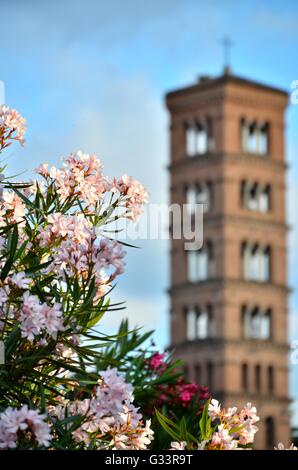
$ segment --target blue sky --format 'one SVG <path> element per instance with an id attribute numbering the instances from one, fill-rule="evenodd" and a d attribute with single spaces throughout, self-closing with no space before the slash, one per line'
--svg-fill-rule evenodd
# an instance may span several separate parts
<path id="1" fill-rule="evenodd" d="M 232 50 L 232 67 L 235 73 L 289 90 L 293 80 L 298 79 L 297 55 L 298 35 L 298 6 L 297 2 L 213 0 L 206 2 L 198 0 L 108 0 L 50 0 L 39 2 L 32 0 L 12 0 L 1 3 L 1 25 L 0 34 L 1 54 L 0 77 L 6 83 L 6 102 L 17 108 L 27 119 L 29 127 L 25 150 L 12 149 L 10 158 L 9 173 L 26 171 L 22 178 L 30 177 L 32 169 L 42 160 L 57 164 L 59 157 L 77 149 L 98 154 L 103 159 L 108 175 L 129 173 L 141 180 L 150 191 L 152 202 L 167 202 L 167 167 L 168 156 L 167 141 L 168 122 L 163 100 L 165 91 L 195 82 L 199 74 L 220 75 L 223 64 L 223 51 L 219 41 L 228 32 L 235 44 Z M 127 300 L 127 313 L 132 322 L 150 328 L 157 328 L 156 339 L 161 347 L 167 344 L 168 338 L 167 314 L 168 302 L 166 291 L 168 284 L 168 247 L 166 241 L 140 241 L 141 250 L 130 250 L 127 260 L 127 269 L 115 291 L 114 300 Z M 291 105 L 287 117 L 287 156 L 290 163 L 288 201 L 288 218 L 293 227 L 289 240 L 290 254 L 289 278 L 291 286 L 296 290 L 298 278 L 298 216 L 296 208 L 298 197 L 298 169 L 297 152 L 298 106 Z M 298 293 L 294 290 L 291 300 L 291 338 L 298 338 Z M 105 322 L 105 328 L 113 328 L 118 322 L 120 313 L 113 313 Z M 298 366 L 294 366 L 292 376 L 292 390 L 298 389 Z"/>

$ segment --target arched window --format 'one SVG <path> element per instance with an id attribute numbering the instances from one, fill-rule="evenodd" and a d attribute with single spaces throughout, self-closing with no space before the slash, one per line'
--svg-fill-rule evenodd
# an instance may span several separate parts
<path id="1" fill-rule="evenodd" d="M 257 306 L 253 308 L 249 308 L 248 306 L 244 305 L 241 310 L 241 317 L 243 337 L 247 339 L 260 339 L 267 340 L 272 337 L 272 313 L 271 309 L 263 310 Z"/>
<path id="2" fill-rule="evenodd" d="M 257 393 L 260 393 L 261 391 L 261 367 L 259 364 L 255 366 L 255 389 Z"/>
<path id="3" fill-rule="evenodd" d="M 271 417 L 267 417 L 265 421 L 265 428 L 266 444 L 266 448 L 271 450 L 273 449 L 275 444 L 276 444 L 275 439 L 275 425 L 274 418 L 270 416 Z"/>
<path id="4" fill-rule="evenodd" d="M 265 155 L 268 153 L 269 149 L 269 127 L 268 123 L 264 123 L 259 125 L 259 144 L 258 149 L 260 154 Z"/>
<path id="5" fill-rule="evenodd" d="M 197 316 L 197 338 L 202 339 L 204 339 L 208 337 L 208 320 L 209 322 L 208 316 L 208 312 L 205 310 L 201 311 L 200 311 Z"/>
<path id="6" fill-rule="evenodd" d="M 188 278 L 190 282 L 197 282 L 206 280 L 208 277 L 208 254 L 205 249 L 197 250 L 191 250 L 187 252 L 188 262 Z"/>
<path id="7" fill-rule="evenodd" d="M 256 182 L 242 181 L 240 187 L 241 203 L 243 207 L 252 211 L 256 212 L 267 213 L 270 209 L 270 197 L 271 192 L 270 185 L 263 186 Z"/>
<path id="8" fill-rule="evenodd" d="M 269 282 L 271 279 L 271 258 L 272 258 L 270 246 L 263 248 L 256 244 L 252 245 L 252 246 L 245 242 L 243 242 L 241 246 L 242 266 L 242 270 L 244 279 L 247 280 L 261 282 Z"/>
<path id="9" fill-rule="evenodd" d="M 249 279 L 252 280 L 257 280 L 259 276 L 259 271 L 260 265 L 259 267 L 260 262 L 259 251 L 258 245 L 254 245 L 251 250 L 250 256 L 249 273 Z"/>
<path id="10" fill-rule="evenodd" d="M 248 153 L 257 153 L 257 127 L 255 122 L 253 122 L 249 125 L 248 130 L 248 138 L 247 147 Z"/>
<path id="11" fill-rule="evenodd" d="M 248 385 L 249 387 L 248 380 L 248 366 L 245 362 L 243 365 L 242 363 L 242 388 L 244 392 L 248 392 Z"/>
<path id="12" fill-rule="evenodd" d="M 255 307 L 252 312 L 251 314 L 250 329 L 250 337 L 253 338 L 259 338 L 261 329 L 261 315 L 258 307 Z"/>
<path id="13" fill-rule="evenodd" d="M 196 155 L 197 151 L 197 131 L 195 127 L 193 126 L 188 126 L 186 130 L 186 148 L 187 156 L 192 157 Z"/>
<path id="14" fill-rule="evenodd" d="M 195 309 L 192 309 L 186 312 L 187 320 L 187 339 L 191 341 L 195 339 L 196 339 L 197 319 L 197 313 Z"/>
<path id="15" fill-rule="evenodd" d="M 250 185 L 248 189 L 247 200 L 247 206 L 250 210 L 255 211 L 258 209 L 258 187 L 257 183 L 253 183 L 255 184 Z"/>
<path id="16" fill-rule="evenodd" d="M 207 248 L 203 248 L 197 252 L 197 280 L 200 281 L 206 280 L 208 277 L 208 265 L 209 261 L 208 256 L 209 254 Z"/>
<path id="17" fill-rule="evenodd" d="M 187 334 L 187 339 L 190 341 L 197 339 L 205 339 L 214 336 L 214 323 L 211 305 L 203 308 L 192 308 L 186 312 Z"/>
<path id="18" fill-rule="evenodd" d="M 242 151 L 246 153 L 250 153 L 255 154 L 264 155 L 268 154 L 269 148 L 269 124 L 264 122 L 250 121 L 244 118 L 240 119 L 241 139 L 241 143 Z"/>
<path id="19" fill-rule="evenodd" d="M 208 182 L 207 183 L 203 183 L 198 186 L 197 201 L 197 203 L 205 205 L 204 206 L 204 212 L 208 212 L 210 208 L 211 204 L 211 184 L 212 183 Z"/>
<path id="20" fill-rule="evenodd" d="M 261 323 L 260 328 L 261 326 L 260 333 L 260 338 L 265 339 L 269 339 L 271 336 L 271 320 L 272 322 L 271 315 L 271 309 L 266 310 L 268 311 L 263 312 L 263 313 L 261 317 Z"/>
<path id="21" fill-rule="evenodd" d="M 195 212 L 195 208 L 197 203 L 197 189 L 196 185 L 191 185 L 186 188 L 186 201 L 187 203 L 190 207 L 190 212 L 193 213 Z"/>
<path id="22" fill-rule="evenodd" d="M 264 281 L 265 282 L 269 282 L 271 277 L 271 265 L 270 267 L 271 261 L 271 249 L 268 245 L 263 251 L 261 255 L 261 267 L 260 280 Z"/>
<path id="23" fill-rule="evenodd" d="M 271 190 L 269 185 L 267 185 L 259 194 L 259 202 L 258 207 L 260 212 L 265 213 L 269 211 L 270 209 L 270 194 Z"/>
<path id="24" fill-rule="evenodd" d="M 199 124 L 198 126 L 197 143 L 197 153 L 199 154 L 203 154 L 207 152 L 208 148 L 208 138 L 206 125 Z"/>
<path id="25" fill-rule="evenodd" d="M 214 150 L 215 145 L 213 135 L 212 121 L 210 117 L 208 117 L 198 122 L 187 123 L 186 128 L 186 152 L 188 157 L 193 157 L 197 155 L 201 155 Z"/>
<path id="26" fill-rule="evenodd" d="M 206 119 L 206 124 L 208 139 L 207 146 L 208 148 L 206 149 L 210 152 L 214 151 L 215 149 L 215 142 L 213 130 L 213 122 L 211 117 L 209 115 Z"/>
<path id="27" fill-rule="evenodd" d="M 201 204 L 203 205 L 203 212 L 209 212 L 211 205 L 211 196 L 212 186 L 210 182 L 205 183 L 193 184 L 186 188 L 186 201 L 189 206 L 190 213 L 195 213 L 196 209 L 196 205 Z"/>
<path id="28" fill-rule="evenodd" d="M 187 252 L 188 278 L 189 281 L 192 282 L 196 282 L 197 278 L 197 252 L 194 250 L 192 250 Z"/>
<path id="29" fill-rule="evenodd" d="M 198 282 L 206 280 L 214 276 L 214 271 L 215 267 L 214 263 L 213 248 L 212 242 L 207 241 L 203 247 L 199 250 L 190 250 L 187 252 L 188 262 L 188 280 L 191 282 Z"/>

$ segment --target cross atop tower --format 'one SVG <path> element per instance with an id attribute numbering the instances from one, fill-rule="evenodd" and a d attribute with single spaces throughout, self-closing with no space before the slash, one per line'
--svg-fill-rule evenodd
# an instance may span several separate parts
<path id="1" fill-rule="evenodd" d="M 230 70 L 231 50 L 232 46 L 234 45 L 229 36 L 227 35 L 225 35 L 222 40 L 221 43 L 223 47 L 224 55 L 224 68 L 225 72 Z"/>

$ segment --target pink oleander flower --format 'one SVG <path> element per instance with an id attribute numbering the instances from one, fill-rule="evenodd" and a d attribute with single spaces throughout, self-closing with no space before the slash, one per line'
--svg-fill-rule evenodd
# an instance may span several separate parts
<path id="1" fill-rule="evenodd" d="M 107 407 L 109 411 L 113 410 L 118 411 L 123 409 L 123 403 L 129 402 L 133 401 L 133 387 L 129 384 L 126 383 L 122 376 L 120 376 L 116 368 L 108 368 L 107 370 L 101 373 L 101 376 L 103 381 L 101 385 L 97 388 L 97 398 L 100 403 L 102 408 Z"/>
<path id="2" fill-rule="evenodd" d="M 210 416 L 214 419 L 219 418 L 221 413 L 221 407 L 217 399 L 212 399 L 208 407 L 208 412 L 209 416 Z"/>
<path id="3" fill-rule="evenodd" d="M 119 180 L 114 179 L 112 191 L 119 191 L 120 195 L 124 197 L 125 200 L 124 205 L 128 210 L 126 216 L 128 218 L 135 221 L 140 217 L 141 211 L 142 206 L 147 202 L 148 202 L 149 194 L 141 183 L 135 179 L 127 175 L 123 175 Z"/>
<path id="4" fill-rule="evenodd" d="M 222 424 L 218 426 L 218 431 L 215 432 L 212 437 L 211 446 L 213 446 L 221 450 L 235 450 L 237 447 L 237 441 L 233 439 L 233 438 L 230 434 L 228 429 L 225 428 L 223 424 Z"/>
<path id="5" fill-rule="evenodd" d="M 180 442 L 171 442 L 171 446 L 170 450 L 185 450 L 186 446 L 187 443 L 184 441 Z"/>
<path id="6" fill-rule="evenodd" d="M 180 399 L 183 406 L 187 405 L 192 399 L 196 394 L 198 391 L 198 386 L 195 384 L 192 383 L 188 384 L 183 384 L 179 386 L 179 399 Z"/>
<path id="7" fill-rule="evenodd" d="M 91 268 L 97 278 L 97 285 L 102 285 L 113 280 L 118 275 L 123 273 L 125 264 L 124 261 L 125 252 L 119 242 L 101 239 L 99 246 L 93 243 L 93 239 L 91 237 L 87 243 L 78 243 L 73 239 L 64 241 L 54 251 L 54 256 L 53 261 L 47 269 L 49 272 L 58 270 L 58 274 L 64 277 L 65 271 L 69 276 L 78 275 L 86 276 Z M 114 270 L 109 277 L 107 282 L 106 270 L 114 268 Z"/>
<path id="8" fill-rule="evenodd" d="M 141 450 L 146 449 L 153 439 L 153 432 L 151 428 L 151 422 L 147 421 L 144 426 L 141 414 L 138 409 L 133 404 L 133 388 L 130 384 L 126 383 L 124 379 L 118 372 L 116 368 L 110 368 L 101 373 L 100 383 L 92 397 L 83 401 L 65 402 L 60 405 L 49 407 L 48 411 L 51 416 L 62 419 L 66 416 L 76 416 L 81 415 L 84 419 L 83 423 L 71 434 L 76 442 L 83 442 L 87 444 L 99 434 L 104 435 L 104 443 L 99 439 L 94 441 L 98 449 L 118 449 Z"/>
<path id="9" fill-rule="evenodd" d="M 237 407 L 230 407 L 232 408 L 228 408 L 226 412 L 224 409 L 222 414 L 225 419 L 229 421 L 229 420 L 233 419 L 234 416 L 237 412 Z"/>
<path id="10" fill-rule="evenodd" d="M 165 358 L 165 354 L 155 353 L 148 361 L 148 365 L 150 370 L 157 371 L 163 369 L 166 365 L 164 360 Z"/>
<path id="11" fill-rule="evenodd" d="M 48 247 L 52 247 L 52 263 L 46 268 L 46 272 L 57 272 L 60 276 L 64 277 L 66 272 L 68 276 L 87 276 L 91 268 L 96 277 L 96 285 L 98 288 L 97 299 L 105 293 L 106 287 L 115 277 L 123 273 L 125 264 L 124 259 L 126 253 L 119 242 L 102 237 L 97 241 L 97 236 L 94 228 L 89 220 L 85 218 L 83 214 L 71 215 L 63 215 L 60 213 L 54 213 L 47 217 L 48 224 L 44 230 L 44 226 L 39 228 L 39 235 L 37 239 L 41 246 Z M 110 269 L 110 275 L 106 273 Z"/>
<path id="12" fill-rule="evenodd" d="M 5 237 L 1 236 L 0 237 L 0 251 L 4 248 L 6 240 Z"/>
<path id="13" fill-rule="evenodd" d="M 236 433 L 239 437 L 239 444 L 244 445 L 250 444 L 254 442 L 254 437 L 257 431 L 258 431 L 258 427 L 252 424 L 248 421 L 244 423 L 242 429 L 241 429 Z"/>
<path id="14" fill-rule="evenodd" d="M 253 424 L 259 421 L 259 418 L 256 413 L 257 413 L 257 410 L 255 406 L 251 406 L 253 405 L 251 403 L 247 403 L 247 405 L 240 410 L 240 417 L 243 421 L 244 420 L 250 419 L 252 423 Z"/>
<path id="15" fill-rule="evenodd" d="M 46 333 L 56 340 L 58 332 L 64 330 L 63 323 L 63 318 L 60 304 L 54 304 L 53 306 L 49 306 L 46 304 L 41 304 L 36 296 L 30 295 L 30 293 L 26 291 L 23 296 L 23 302 L 20 308 L 20 312 L 14 315 L 19 319 L 21 326 L 21 334 L 31 342 L 33 342 L 36 336 L 38 336 L 43 333 Z"/>
<path id="16" fill-rule="evenodd" d="M 64 158 L 64 168 L 58 169 L 54 166 L 47 170 L 46 176 L 50 176 L 55 182 L 59 195 L 64 198 L 72 196 L 76 196 L 86 203 L 87 207 L 93 206 L 102 199 L 105 193 L 111 189 L 111 185 L 107 178 L 102 174 L 102 165 L 100 161 L 95 155 L 85 154 L 81 151 L 77 151 Z M 43 167 L 37 170 L 41 174 L 45 172 L 44 164 Z"/>
<path id="17" fill-rule="evenodd" d="M 71 347 L 66 346 L 63 344 L 59 342 L 56 345 L 55 349 L 55 353 L 56 355 L 61 357 L 66 360 L 68 359 L 72 359 L 76 354 L 73 348 Z"/>
<path id="18" fill-rule="evenodd" d="M 206 400 L 210 398 L 210 394 L 209 390 L 207 386 L 203 386 L 199 385 L 199 392 L 200 400 Z"/>
<path id="19" fill-rule="evenodd" d="M 221 409 L 219 402 L 212 398 L 208 408 L 208 413 L 213 419 L 217 419 L 221 422 L 219 426 L 220 432 L 213 437 L 212 445 L 222 445 L 218 443 L 214 444 L 228 432 L 232 439 L 231 444 L 233 449 L 235 444 L 246 445 L 253 443 L 255 435 L 259 428 L 255 425 L 259 420 L 256 408 L 249 403 L 239 411 L 234 407 L 226 409 Z"/>
<path id="20" fill-rule="evenodd" d="M 153 439 L 153 432 L 150 427 L 151 422 L 147 420 L 145 427 L 140 423 L 137 427 L 135 427 L 128 425 L 121 426 L 117 428 L 116 434 L 113 433 L 113 437 L 109 447 L 113 450 L 146 450 L 148 445 L 149 445 Z"/>
<path id="21" fill-rule="evenodd" d="M 125 264 L 123 260 L 126 254 L 124 250 L 122 245 L 118 242 L 114 240 L 111 240 L 107 238 L 101 238 L 99 247 L 99 251 L 96 253 L 94 261 L 96 262 L 99 257 L 99 265 L 98 270 L 112 266 L 115 268 L 115 275 L 122 274 L 124 271 L 124 266 Z"/>
<path id="22" fill-rule="evenodd" d="M 49 215 L 47 218 L 48 223 L 45 229 L 42 225 L 39 229 L 40 234 L 39 238 L 41 246 L 49 246 L 61 242 L 63 239 L 70 240 L 74 243 L 84 244 L 89 242 L 90 238 L 94 237 L 92 225 L 90 221 L 85 218 L 83 214 L 69 215 L 65 215 L 58 212 Z"/>
<path id="23" fill-rule="evenodd" d="M 24 137 L 26 129 L 26 121 L 15 109 L 11 109 L 5 105 L 0 105 L 0 151 L 11 144 L 13 140 L 18 141 L 22 146 L 25 141 Z"/>
<path id="24" fill-rule="evenodd" d="M 101 297 L 105 296 L 108 291 L 109 287 L 110 278 L 107 274 L 102 268 L 97 274 L 97 276 L 95 280 L 96 294 L 94 298 L 94 302 L 97 302 Z"/>
<path id="25" fill-rule="evenodd" d="M 0 226 L 6 225 L 6 220 L 7 218 L 9 223 L 18 223 L 18 226 L 21 227 L 25 225 L 25 219 L 26 209 L 21 199 L 14 191 L 10 191 L 4 190 L 2 196 L 2 200 L 0 203 Z"/>
<path id="26" fill-rule="evenodd" d="M 32 279 L 31 278 L 27 278 L 25 272 L 19 272 L 7 278 L 7 282 L 10 284 L 14 285 L 21 289 L 27 289 L 32 281 Z"/>
<path id="27" fill-rule="evenodd" d="M 0 304 L 4 304 L 6 303 L 8 299 L 8 295 L 7 286 L 0 288 Z M 1 314 L 1 312 L 2 308 L 0 311 L 0 316 Z"/>
<path id="28" fill-rule="evenodd" d="M 36 442 L 38 445 L 48 447 L 50 443 L 51 438 L 49 425 L 44 421 L 46 416 L 38 413 L 36 410 L 29 409 L 27 405 L 24 405 L 21 409 L 17 410 L 10 407 L 0 414 L 0 449 L 16 448 L 19 442 L 25 441 L 29 439 L 30 444 Z"/>
<path id="29" fill-rule="evenodd" d="M 61 309 L 61 305 L 57 303 L 52 306 L 49 306 L 43 303 L 41 310 L 41 314 L 44 319 L 44 328 L 47 334 L 49 334 L 52 338 L 56 339 L 59 331 L 64 331 L 63 322 L 63 315 Z"/>
<path id="30" fill-rule="evenodd" d="M 48 163 L 43 163 L 39 165 L 35 170 L 36 173 L 39 174 L 44 177 L 48 177 L 49 175 Z"/>
<path id="31" fill-rule="evenodd" d="M 285 450 L 287 451 L 292 450 L 296 450 L 297 452 L 298 448 L 292 443 L 289 448 L 286 448 L 283 443 L 279 442 L 281 443 L 278 443 L 277 447 L 274 447 L 274 450 Z"/>

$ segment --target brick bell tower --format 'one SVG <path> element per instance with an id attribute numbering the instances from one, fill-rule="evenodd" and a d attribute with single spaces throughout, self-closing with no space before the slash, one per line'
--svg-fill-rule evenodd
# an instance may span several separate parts
<path id="1" fill-rule="evenodd" d="M 209 386 L 212 395 L 222 401 L 225 406 L 242 406 L 249 401 L 256 405 L 261 419 L 254 447 L 261 449 L 272 448 L 280 441 L 286 444 L 290 442 L 288 383 L 288 362 L 287 325 L 288 315 L 287 258 L 285 201 L 286 185 L 285 181 L 286 167 L 284 145 L 284 116 L 289 96 L 285 91 L 232 75 L 226 68 L 224 74 L 218 78 L 201 77 L 195 85 L 167 93 L 166 104 L 170 114 L 170 203 L 190 204 L 190 211 L 195 203 L 204 203 L 204 245 L 199 251 L 184 251 L 184 240 L 171 240 L 171 284 L 170 288 L 171 308 L 171 341 L 177 356 L 185 360 L 185 373 L 191 379 Z"/>

